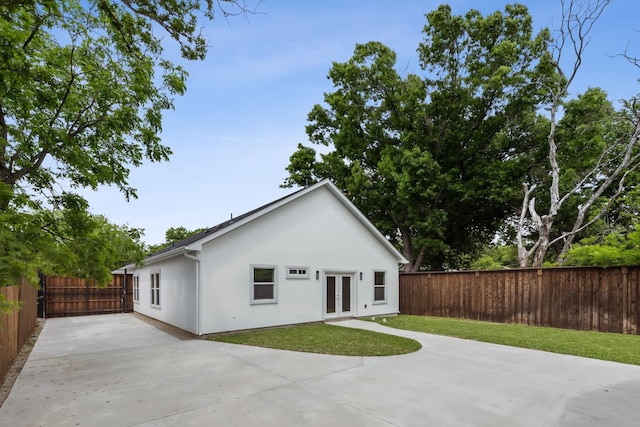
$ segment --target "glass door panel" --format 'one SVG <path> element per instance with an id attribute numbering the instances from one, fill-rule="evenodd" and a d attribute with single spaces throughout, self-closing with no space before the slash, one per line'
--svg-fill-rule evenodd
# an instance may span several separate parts
<path id="1" fill-rule="evenodd" d="M 341 309 L 342 312 L 351 312 L 351 276 L 342 276 L 342 283 L 341 296 L 342 300 Z"/>
<path id="2" fill-rule="evenodd" d="M 332 314 L 336 312 L 336 276 L 326 276 L 326 314 Z"/>

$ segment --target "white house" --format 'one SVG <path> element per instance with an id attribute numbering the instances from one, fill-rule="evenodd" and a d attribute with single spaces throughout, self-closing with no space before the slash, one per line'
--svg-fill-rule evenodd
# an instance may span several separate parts
<path id="1" fill-rule="evenodd" d="M 198 335 L 220 332 L 328 320 L 335 318 L 394 314 L 398 312 L 398 296 L 399 264 L 408 262 L 393 246 L 330 181 L 325 180 L 202 232 L 148 257 L 143 267 L 127 266 L 127 273 L 133 274 L 135 311 Z"/>

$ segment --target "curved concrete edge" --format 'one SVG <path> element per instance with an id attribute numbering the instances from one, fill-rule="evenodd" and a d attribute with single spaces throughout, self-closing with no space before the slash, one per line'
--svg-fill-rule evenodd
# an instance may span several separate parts
<path id="1" fill-rule="evenodd" d="M 8 398 L 0 409 L 1 424 L 16 426 L 55 426 L 78 425 L 105 426 L 197 425 L 278 426 L 286 425 L 319 426 L 329 423 L 356 426 L 470 425 L 549 426 L 601 425 L 636 426 L 640 413 L 640 367 L 393 329 L 370 322 L 351 320 L 335 323 L 342 326 L 357 327 L 414 338 L 423 344 L 423 350 L 404 355 L 377 357 L 332 356 L 251 347 L 200 340 L 180 340 L 130 315 L 116 315 L 50 319 Z"/>

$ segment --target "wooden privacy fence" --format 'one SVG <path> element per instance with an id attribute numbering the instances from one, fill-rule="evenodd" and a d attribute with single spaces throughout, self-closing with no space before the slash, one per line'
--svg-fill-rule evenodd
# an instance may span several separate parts
<path id="1" fill-rule="evenodd" d="M 515 323 L 529 325 L 633 334 L 640 334 L 640 266 L 602 268 L 588 267 L 524 269 L 487 271 L 400 273 L 400 312 L 406 314 L 461 318 L 504 323 Z"/>
<path id="2" fill-rule="evenodd" d="M 21 302 L 21 308 L 10 313 L 0 314 L 0 382 L 8 370 L 11 363 L 33 332 L 36 324 L 37 318 L 38 291 L 36 287 L 29 284 L 26 281 L 22 280 L 19 286 L 4 286 L 0 287 L 0 295 L 2 295 L 8 300 Z"/>
<path id="3" fill-rule="evenodd" d="M 41 300 L 44 310 L 42 314 L 46 318 L 129 312 L 133 311 L 132 275 L 113 275 L 113 281 L 104 288 L 96 286 L 95 281 L 69 277 L 46 276 L 40 283 L 43 290 L 43 296 Z"/>

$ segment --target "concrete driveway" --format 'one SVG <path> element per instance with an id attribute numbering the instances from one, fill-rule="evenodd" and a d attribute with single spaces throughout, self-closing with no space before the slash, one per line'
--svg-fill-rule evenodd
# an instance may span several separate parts
<path id="1" fill-rule="evenodd" d="M 316 426 L 337 425 L 362 426 L 637 426 L 640 420 L 640 367 L 390 329 L 376 324 L 354 320 L 336 323 L 343 326 L 367 328 L 414 338 L 424 344 L 421 351 L 407 355 L 386 357 L 355 357 L 320 355 L 257 348 L 198 340 L 181 340 L 130 314 L 49 319 L 10 394 L 0 410 L 0 426 L 253 426 Z"/>

